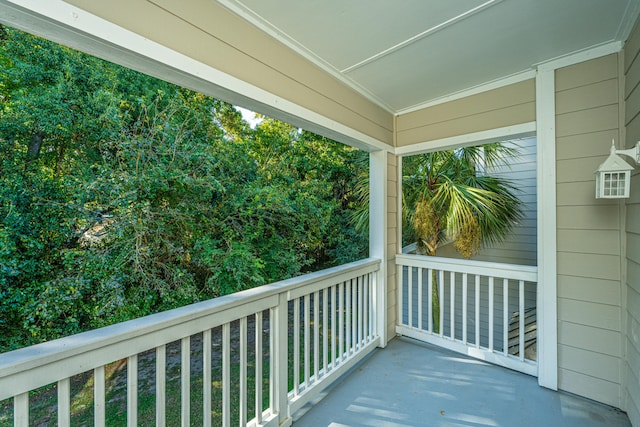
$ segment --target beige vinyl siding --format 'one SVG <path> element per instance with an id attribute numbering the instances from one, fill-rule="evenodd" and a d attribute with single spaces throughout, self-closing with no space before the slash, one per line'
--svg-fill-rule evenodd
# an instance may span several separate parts
<path id="1" fill-rule="evenodd" d="M 618 58 L 615 54 L 556 70 L 557 201 L 558 336 L 559 388 L 618 407 L 623 407 L 621 370 L 623 365 L 622 338 L 621 276 L 620 272 L 621 256 L 620 219 L 622 204 L 616 200 L 595 199 L 595 181 L 593 172 L 607 156 L 612 138 L 619 139 L 619 101 Z"/>
<path id="2" fill-rule="evenodd" d="M 398 157 L 388 152 L 387 157 L 387 215 L 388 219 L 387 236 L 387 305 L 387 336 L 389 339 L 395 336 L 395 327 L 397 320 L 397 281 L 395 259 L 395 255 L 397 251 L 398 217 L 397 211 L 398 199 L 398 194 L 397 190 L 398 184 L 397 180 L 398 172 Z"/>
<path id="3" fill-rule="evenodd" d="M 106 2 L 87 0 L 67 0 L 72 4 L 221 71 L 242 80 L 390 145 L 393 143 L 393 118 L 391 114 L 356 92 L 274 39 L 266 35 L 215 1 L 197 0 L 180 2 L 168 0 L 115 0 Z"/>
<path id="4" fill-rule="evenodd" d="M 626 350 L 626 363 L 624 367 L 625 384 L 626 410 L 632 423 L 636 427 L 640 426 L 640 173 L 637 167 L 633 173 L 631 185 L 631 196 L 626 202 L 626 245 L 627 251 L 626 264 L 626 298 L 627 306 L 623 318 L 626 328 L 625 346 Z M 625 85 L 624 90 L 625 106 L 626 148 L 631 148 L 640 138 L 640 60 L 638 56 L 640 49 L 640 29 L 637 24 L 629 40 L 625 45 L 624 52 Z"/>
<path id="5" fill-rule="evenodd" d="M 528 80 L 460 99 L 397 116 L 397 146 L 404 146 L 454 136 L 461 135 L 535 121 L 535 80 Z"/>

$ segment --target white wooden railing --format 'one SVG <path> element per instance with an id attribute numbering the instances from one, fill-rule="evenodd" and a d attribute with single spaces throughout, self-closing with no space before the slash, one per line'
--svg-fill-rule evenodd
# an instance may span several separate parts
<path id="1" fill-rule="evenodd" d="M 113 391 L 106 377 L 114 361 L 126 360 L 126 417 L 128 426 L 155 424 L 165 426 L 167 414 L 179 412 L 182 426 L 198 424 L 211 426 L 213 414 L 221 414 L 213 423 L 224 425 L 287 425 L 291 423 L 290 415 L 375 348 L 378 344 L 375 297 L 380 260 L 368 259 L 303 276 L 49 342 L 0 355 L 0 401 L 13 398 L 13 425 L 29 426 L 30 395 L 37 396 L 37 390 L 52 384 L 57 390 L 57 426 L 69 426 L 71 422 L 71 379 L 80 374 L 92 375 L 94 425 L 105 426 L 106 408 L 112 401 L 105 396 Z M 139 361 L 152 358 L 155 382 L 155 420 L 139 420 Z M 168 382 L 176 380 L 167 376 L 169 357 L 178 351 L 179 347 L 180 407 L 170 406 L 177 399 L 167 399 Z M 193 388 L 192 372 L 195 361 L 199 361 L 197 377 L 202 380 L 202 411 L 194 420 L 191 395 Z M 212 382 L 220 384 L 221 398 L 212 398 Z M 219 382 L 212 379 L 212 372 L 219 373 Z M 232 367 L 237 367 L 237 377 L 231 375 Z"/>
<path id="2" fill-rule="evenodd" d="M 537 267 L 402 254 L 395 257 L 398 268 L 398 316 L 396 333 L 435 344 L 443 347 L 532 375 L 537 375 L 535 310 L 537 279 Z M 530 347 L 525 351 L 526 341 Z"/>

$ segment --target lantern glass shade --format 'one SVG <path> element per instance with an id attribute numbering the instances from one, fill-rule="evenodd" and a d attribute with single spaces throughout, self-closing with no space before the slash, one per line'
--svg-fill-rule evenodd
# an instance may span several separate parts
<path id="1" fill-rule="evenodd" d="M 630 171 L 598 171 L 596 174 L 596 198 L 614 199 L 615 198 L 628 198 L 630 194 Z"/>

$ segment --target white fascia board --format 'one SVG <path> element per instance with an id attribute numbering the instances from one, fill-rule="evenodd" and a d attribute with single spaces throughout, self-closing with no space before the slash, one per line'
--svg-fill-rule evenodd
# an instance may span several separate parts
<path id="1" fill-rule="evenodd" d="M 520 138 L 535 135 L 536 129 L 536 121 L 526 123 L 488 130 L 423 142 L 396 148 L 395 154 L 401 156 L 409 156 L 424 153 L 475 145 L 480 145 L 484 143 L 494 142 L 499 140 Z"/>
<path id="2" fill-rule="evenodd" d="M 214 97 L 293 124 L 366 151 L 393 150 L 390 145 L 230 75 L 83 10 L 60 0 L 0 0 L 0 21 L 10 26 L 38 35 L 119 64 Z"/>

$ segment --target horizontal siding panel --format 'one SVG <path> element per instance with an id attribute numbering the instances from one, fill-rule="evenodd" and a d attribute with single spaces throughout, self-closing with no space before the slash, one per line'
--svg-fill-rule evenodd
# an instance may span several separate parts
<path id="1" fill-rule="evenodd" d="M 631 422 L 632 426 L 640 426 L 640 377 L 636 376 L 630 376 L 627 383 L 628 395 L 628 401 L 626 411 L 629 418 Z"/>
<path id="2" fill-rule="evenodd" d="M 640 323 L 640 293 L 636 288 L 640 287 L 637 283 L 634 287 L 627 287 L 627 309 L 629 313 L 630 319 L 629 332 L 629 336 L 632 341 L 636 342 L 638 348 L 640 351 L 640 329 L 634 327 Z"/>
<path id="3" fill-rule="evenodd" d="M 608 154 L 605 154 L 597 157 L 588 157 L 576 158 L 568 160 L 558 160 L 556 164 L 557 168 L 556 181 L 559 183 L 596 181 L 594 173 L 602 162 L 606 160 Z M 604 148 L 603 153 L 608 153 L 609 148 Z"/>
<path id="4" fill-rule="evenodd" d="M 599 279 L 612 280 L 620 280 L 620 256 L 564 252 L 558 252 L 557 263 L 557 268 L 558 274 Z"/>
<path id="5" fill-rule="evenodd" d="M 560 114 L 614 104 L 618 104 L 618 78 L 614 78 L 589 85 L 577 87 L 556 93 L 556 114 Z"/>
<path id="6" fill-rule="evenodd" d="M 578 87 L 592 84 L 611 79 L 616 78 L 618 74 L 617 65 L 617 54 L 612 54 L 603 57 L 558 69 L 555 74 L 556 80 L 555 88 L 557 92 Z"/>
<path id="7" fill-rule="evenodd" d="M 513 106 L 508 108 L 480 113 L 470 116 L 463 117 L 449 121 L 436 123 L 429 125 L 397 132 L 397 146 L 403 146 L 455 136 L 461 135 L 519 124 L 531 122 L 535 120 L 535 102 Z"/>
<path id="8" fill-rule="evenodd" d="M 620 398 L 621 392 L 620 385 L 616 383 L 596 378 L 566 369 L 558 369 L 558 385 L 559 389 L 567 391 L 611 406 L 620 407 Z"/>
<path id="9" fill-rule="evenodd" d="M 630 181 L 631 188 L 631 192 L 630 196 L 627 200 L 627 204 L 640 204 L 640 171 L 637 167 L 632 173 L 631 182 Z"/>
<path id="10" fill-rule="evenodd" d="M 615 383 L 620 383 L 620 379 L 621 361 L 619 357 L 615 357 L 574 347 L 559 344 L 558 349 L 558 361 L 559 367 L 582 373 L 597 378 Z"/>
<path id="11" fill-rule="evenodd" d="M 617 205 L 618 201 L 615 199 L 595 199 L 595 178 L 591 181 L 562 183 L 557 184 L 557 206 L 589 206 L 589 208 L 592 206 L 613 205 Z"/>
<path id="12" fill-rule="evenodd" d="M 558 340 L 561 344 L 589 352 L 594 352 L 613 357 L 619 359 L 621 355 L 621 334 L 617 332 L 566 322 L 560 322 L 558 326 Z M 600 375 L 593 375 L 598 377 Z"/>
<path id="13" fill-rule="evenodd" d="M 595 303 L 559 298 L 558 301 L 558 317 L 561 321 L 565 321 L 577 324 L 619 332 L 621 328 L 620 315 L 620 307 Z"/>
<path id="14" fill-rule="evenodd" d="M 627 233 L 627 257 L 637 261 L 640 253 L 640 235 L 633 233 Z"/>
<path id="15" fill-rule="evenodd" d="M 569 206 L 557 206 L 557 225 L 558 229 L 582 229 L 605 230 L 619 230 L 620 225 L 619 216 L 619 205 L 612 205 L 590 206 L 588 208 Z"/>
<path id="16" fill-rule="evenodd" d="M 640 88 L 637 88 L 631 92 L 626 100 L 625 117 L 625 124 L 630 123 L 640 112 Z"/>
<path id="17" fill-rule="evenodd" d="M 626 217 L 626 229 L 628 233 L 640 234 L 640 221 L 638 220 L 640 217 L 640 205 L 638 204 L 626 205 L 627 212 Z M 637 254 L 638 259 L 640 262 L 640 254 Z M 633 254 L 629 255 L 633 257 Z"/>
<path id="18" fill-rule="evenodd" d="M 637 90 L 638 86 L 640 82 L 640 62 L 636 57 L 636 59 L 627 70 L 625 77 L 625 89 L 624 94 L 625 98 L 629 97 L 632 91 Z"/>
<path id="19" fill-rule="evenodd" d="M 640 262 L 632 259 L 628 259 L 627 266 L 627 279 L 628 289 L 631 290 L 631 289 L 640 294 Z"/>
<path id="20" fill-rule="evenodd" d="M 558 275 L 557 282 L 557 289 L 558 297 L 596 303 L 612 305 L 620 305 L 621 301 L 621 290 L 619 281 L 597 279 L 574 276 Z"/>
<path id="21" fill-rule="evenodd" d="M 400 132 L 437 123 L 451 121 L 465 117 L 487 112 L 506 109 L 523 104 L 535 102 L 535 83 L 533 79 L 470 96 L 409 113 L 401 115 L 397 118 L 397 128 Z M 530 121 L 536 120 L 534 116 Z"/>
<path id="22" fill-rule="evenodd" d="M 640 139 L 640 116 L 635 116 L 632 121 L 626 124 L 626 136 L 628 141 L 636 141 Z"/>
<path id="23" fill-rule="evenodd" d="M 639 29 L 637 21 L 630 34 L 628 39 L 626 40 L 622 54 L 623 56 L 625 73 L 628 73 L 629 67 L 634 61 L 638 62 L 636 58 L 640 49 L 640 27 Z"/>
<path id="24" fill-rule="evenodd" d="M 618 128 L 618 107 L 617 104 L 562 114 L 556 116 L 556 132 L 558 137 L 573 135 L 579 135 L 594 132 L 616 129 Z"/>
<path id="25" fill-rule="evenodd" d="M 388 196 L 387 199 L 387 212 L 391 214 L 392 213 L 394 214 L 398 212 L 397 206 L 397 197 L 395 196 Z"/>
<path id="26" fill-rule="evenodd" d="M 618 128 L 614 129 L 609 129 L 602 131 L 585 134 L 565 136 L 557 138 L 556 147 L 556 156 L 557 160 L 565 160 L 577 158 L 607 155 L 612 139 L 619 141 Z"/>
<path id="27" fill-rule="evenodd" d="M 614 230 L 558 230 L 557 235 L 558 252 L 592 253 L 590 254 L 620 255 L 620 235 L 618 231 Z"/>

